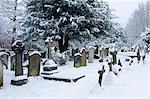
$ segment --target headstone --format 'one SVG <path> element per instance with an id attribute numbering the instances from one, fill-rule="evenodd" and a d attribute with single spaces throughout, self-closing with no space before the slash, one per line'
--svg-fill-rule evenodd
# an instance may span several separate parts
<path id="1" fill-rule="evenodd" d="M 26 84 L 28 80 L 27 79 L 27 78 L 22 77 L 23 75 L 22 58 L 22 54 L 25 49 L 25 47 L 23 43 L 21 42 L 23 41 L 18 40 L 16 41 L 12 44 L 12 49 L 15 53 L 15 60 L 16 58 L 15 63 L 15 77 L 12 81 L 11 79 L 11 84 L 19 86 L 20 85 Z"/>
<path id="2" fill-rule="evenodd" d="M 98 53 L 99 49 L 98 45 L 93 46 L 95 47 L 95 52 L 94 50 L 95 54 L 96 54 L 100 53 L 99 52 Z"/>
<path id="3" fill-rule="evenodd" d="M 109 70 L 111 73 L 112 69 L 112 61 L 109 57 L 108 66 L 109 66 Z"/>
<path id="4" fill-rule="evenodd" d="M 73 49 L 71 49 L 71 52 L 70 61 L 73 61 L 74 59 L 75 50 Z"/>
<path id="5" fill-rule="evenodd" d="M 116 64 L 117 64 L 117 51 L 115 49 L 111 49 L 113 50 L 109 53 L 112 55 L 112 61 L 113 65 Z"/>
<path id="6" fill-rule="evenodd" d="M 81 59 L 81 66 L 86 66 L 87 64 L 87 58 L 86 49 L 84 48 L 82 48 L 80 52 L 82 56 Z"/>
<path id="7" fill-rule="evenodd" d="M 3 63 L 1 57 L 0 59 L 0 87 L 4 86 L 3 85 Z"/>
<path id="8" fill-rule="evenodd" d="M 89 50 L 89 52 L 88 63 L 93 63 L 94 55 L 94 47 L 91 47 Z"/>
<path id="9" fill-rule="evenodd" d="M 0 55 L 3 61 L 3 66 L 4 64 L 7 70 L 8 68 L 8 59 L 9 55 L 5 52 L 0 52 L 1 55 Z"/>
<path id="10" fill-rule="evenodd" d="M 77 68 L 81 66 L 81 59 L 82 55 L 80 53 L 76 53 L 74 56 L 74 67 Z"/>
<path id="11" fill-rule="evenodd" d="M 10 59 L 11 63 L 11 70 L 14 71 L 15 69 L 15 54 L 11 55 Z"/>
<path id="12" fill-rule="evenodd" d="M 140 54 L 140 50 L 138 48 L 137 55 L 137 60 L 139 64 L 141 58 Z"/>
<path id="13" fill-rule="evenodd" d="M 30 54 L 29 55 L 29 63 L 28 72 L 28 76 L 39 76 L 40 70 L 41 54 L 39 53 L 41 52 L 35 51 Z"/>
<path id="14" fill-rule="evenodd" d="M 102 82 L 103 75 L 105 72 L 104 66 L 103 65 L 102 70 L 98 71 L 99 75 L 99 81 L 98 81 L 101 88 Z"/>

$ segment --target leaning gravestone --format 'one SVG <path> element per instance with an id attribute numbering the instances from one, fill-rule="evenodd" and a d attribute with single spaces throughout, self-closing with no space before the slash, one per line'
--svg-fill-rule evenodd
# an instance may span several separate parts
<path id="1" fill-rule="evenodd" d="M 23 43 L 21 42 L 23 41 L 18 40 L 16 41 L 12 44 L 12 49 L 15 53 L 15 60 L 16 58 L 15 63 L 15 77 L 12 81 L 11 79 L 11 84 L 19 86 L 20 85 L 26 84 L 28 80 L 27 81 L 27 77 L 23 76 L 23 72 L 22 61 L 22 54 L 25 49 L 25 47 Z"/>
<path id="2" fill-rule="evenodd" d="M 89 50 L 89 51 L 88 63 L 93 63 L 94 55 L 94 47 L 92 45 Z"/>
<path id="3" fill-rule="evenodd" d="M 41 55 L 38 51 L 35 51 L 30 54 L 29 55 L 29 63 L 28 72 L 28 76 L 39 76 L 40 71 L 40 67 Z"/>
<path id="4" fill-rule="evenodd" d="M 0 59 L 0 87 L 4 86 L 3 85 L 3 63 L 1 57 Z"/>
<path id="5" fill-rule="evenodd" d="M 77 68 L 81 66 L 81 59 L 82 55 L 80 53 L 76 53 L 74 56 L 74 67 Z"/>
<path id="6" fill-rule="evenodd" d="M 98 71 L 99 75 L 99 81 L 98 81 L 101 88 L 102 82 L 103 74 L 105 73 L 105 69 L 103 65 L 102 70 Z"/>
<path id="7" fill-rule="evenodd" d="M 7 70 L 8 68 L 8 59 L 9 55 L 5 52 L 0 52 L 0 55 L 3 61 L 3 66 L 4 64 Z"/>
<path id="8" fill-rule="evenodd" d="M 82 48 L 80 52 L 82 56 L 81 59 L 81 66 L 86 66 L 87 64 L 87 56 L 86 49 L 84 48 Z"/>

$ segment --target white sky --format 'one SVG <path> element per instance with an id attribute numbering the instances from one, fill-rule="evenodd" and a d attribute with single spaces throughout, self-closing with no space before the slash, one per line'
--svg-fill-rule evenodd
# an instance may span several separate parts
<path id="1" fill-rule="evenodd" d="M 109 2 L 110 7 L 111 9 L 115 9 L 115 15 L 119 17 L 119 23 L 121 23 L 124 27 L 128 21 L 128 19 L 135 9 L 139 8 L 138 7 L 139 2 L 144 2 L 148 0 L 103 0 Z"/>

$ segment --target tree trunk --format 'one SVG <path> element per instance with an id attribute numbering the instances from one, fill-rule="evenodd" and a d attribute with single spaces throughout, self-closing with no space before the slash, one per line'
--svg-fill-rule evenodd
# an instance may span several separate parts
<path id="1" fill-rule="evenodd" d="M 68 49 L 69 37 L 70 36 L 66 35 L 65 36 L 62 34 L 60 35 L 61 39 L 57 42 L 59 43 L 59 47 L 60 53 L 61 53 L 67 50 Z"/>

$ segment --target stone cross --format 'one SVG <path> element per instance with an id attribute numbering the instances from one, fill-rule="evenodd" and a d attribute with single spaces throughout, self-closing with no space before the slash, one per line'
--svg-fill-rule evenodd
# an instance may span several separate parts
<path id="1" fill-rule="evenodd" d="M 3 62 L 1 58 L 0 59 L 0 87 L 4 86 L 3 85 Z"/>
<path id="2" fill-rule="evenodd" d="M 41 54 L 37 51 L 35 51 L 30 54 L 29 55 L 29 63 L 28 72 L 28 76 L 39 76 L 40 70 Z"/>
<path id="3" fill-rule="evenodd" d="M 15 76 L 18 76 L 23 75 L 23 71 L 22 62 L 22 54 L 25 49 L 25 47 L 23 43 L 21 42 L 23 41 L 18 41 L 20 40 L 16 41 L 15 41 L 12 46 L 12 49 L 15 53 Z"/>
<path id="4" fill-rule="evenodd" d="M 45 43 L 48 49 L 48 59 L 52 59 L 52 52 L 51 54 L 52 50 L 51 49 L 53 41 L 52 40 L 50 37 L 46 37 L 48 38 L 45 40 Z"/>
<path id="5" fill-rule="evenodd" d="M 81 66 L 86 66 L 87 64 L 87 56 L 86 49 L 84 48 L 82 48 L 80 52 L 82 56 L 81 59 Z"/>
<path id="6" fill-rule="evenodd" d="M 76 53 L 74 56 L 74 67 L 77 68 L 81 66 L 81 59 L 82 55 L 80 53 Z"/>
<path id="7" fill-rule="evenodd" d="M 89 52 L 88 63 L 93 63 L 94 55 L 94 47 L 91 47 L 89 50 Z"/>
<path id="8" fill-rule="evenodd" d="M 105 72 L 104 66 L 103 65 L 102 70 L 98 71 L 99 75 L 99 81 L 98 81 L 101 88 L 102 82 L 103 75 Z"/>

